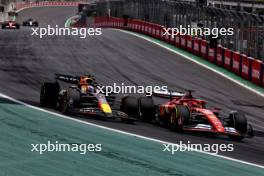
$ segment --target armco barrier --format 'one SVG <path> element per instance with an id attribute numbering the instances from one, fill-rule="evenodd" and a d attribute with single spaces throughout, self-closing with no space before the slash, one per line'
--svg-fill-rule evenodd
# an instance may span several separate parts
<path id="1" fill-rule="evenodd" d="M 262 83 L 263 77 L 263 62 L 259 60 L 253 59 L 252 57 L 252 65 L 251 69 L 252 67 L 251 76 L 251 81 L 256 84 L 260 84 L 259 85 Z"/>
<path id="2" fill-rule="evenodd" d="M 169 35 L 171 32 L 171 30 L 169 30 L 169 34 L 167 33 L 165 33 L 165 35 L 162 34 L 163 37 L 162 38 L 165 42 L 169 43 L 171 35 Z"/>
<path id="3" fill-rule="evenodd" d="M 148 32 L 147 34 L 148 30 L 148 23 L 147 22 L 143 22 L 142 24 L 143 28 L 143 34 L 148 35 Z"/>
<path id="4" fill-rule="evenodd" d="M 207 59 L 208 54 L 207 49 L 208 44 L 206 40 L 202 40 L 201 42 L 201 46 L 199 47 L 201 47 L 200 54 L 201 52 L 201 57 L 205 59 Z"/>
<path id="5" fill-rule="evenodd" d="M 186 36 L 187 44 L 187 51 L 192 52 L 193 52 L 193 41 L 192 36 Z"/>
<path id="6" fill-rule="evenodd" d="M 242 77 L 248 80 L 252 79 L 251 78 L 251 67 L 253 59 L 252 58 L 248 58 L 246 55 L 242 55 L 242 71 L 241 73 Z"/>
<path id="7" fill-rule="evenodd" d="M 185 49 L 186 49 L 186 47 L 187 39 L 186 41 L 187 36 L 181 36 L 180 39 L 180 48 Z"/>
<path id="8" fill-rule="evenodd" d="M 242 61 L 241 63 L 242 55 L 241 57 L 240 53 L 236 52 L 233 52 L 233 58 L 232 67 L 232 71 L 238 75 L 241 75 L 241 71 Z"/>
<path id="9" fill-rule="evenodd" d="M 217 62 L 216 61 L 216 49 L 214 48 L 210 48 L 207 44 L 208 48 L 208 60 L 213 63 Z"/>
<path id="10" fill-rule="evenodd" d="M 158 27 L 157 34 L 157 38 L 161 40 L 163 35 L 163 30 L 162 26 L 159 26 L 158 24 L 157 29 Z"/>
<path id="11" fill-rule="evenodd" d="M 193 53 L 198 56 L 200 56 L 200 55 L 201 51 L 200 53 L 201 49 L 200 47 L 201 45 L 201 41 L 202 39 L 195 37 L 193 40 Z"/>
<path id="12" fill-rule="evenodd" d="M 157 30 L 158 30 L 156 25 L 154 24 L 152 24 L 152 29 L 151 36 L 155 38 L 157 37 Z"/>
<path id="13" fill-rule="evenodd" d="M 180 35 L 176 35 L 175 38 L 175 45 L 176 47 L 180 47 L 181 36 Z"/>
<path id="14" fill-rule="evenodd" d="M 232 70 L 232 60 L 233 52 L 231 50 L 227 49 L 225 49 L 224 56 L 224 67 L 229 70 Z"/>
<path id="15" fill-rule="evenodd" d="M 168 42 L 172 45 L 175 45 L 175 36 L 173 35 L 170 36 L 170 41 Z"/>
<path id="16" fill-rule="evenodd" d="M 81 3 L 81 1 L 77 2 L 61 2 L 57 1 L 59 2 L 53 1 L 45 1 L 43 2 L 34 2 L 26 3 L 24 2 L 16 3 L 16 10 L 19 10 L 25 8 L 37 7 L 52 6 L 78 6 L 79 3 Z"/>
<path id="17" fill-rule="evenodd" d="M 256 84 L 264 86 L 264 62 L 248 57 L 237 52 L 232 51 L 219 45 L 217 48 L 210 48 L 208 42 L 199 38 L 189 36 L 175 35 L 174 38 L 169 34 L 163 35 L 165 31 L 163 26 L 139 20 L 131 20 L 128 22 L 128 26 L 124 27 L 123 24 L 122 19 L 118 18 L 110 17 L 96 17 L 95 22 L 95 27 L 110 27 L 119 28 L 145 34 L 164 41 L 179 48 L 185 49 L 190 52 L 222 67 L 246 79 L 251 81 Z"/>
<path id="18" fill-rule="evenodd" d="M 224 54 L 225 48 L 224 48 L 221 46 L 217 46 L 217 47 L 216 51 L 217 49 L 216 60 L 217 65 L 222 66 L 224 65 Z"/>

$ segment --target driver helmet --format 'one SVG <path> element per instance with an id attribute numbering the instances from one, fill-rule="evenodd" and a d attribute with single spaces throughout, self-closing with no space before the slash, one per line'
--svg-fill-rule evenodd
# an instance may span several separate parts
<path id="1" fill-rule="evenodd" d="M 95 92 L 95 88 L 92 86 L 88 86 L 87 89 L 88 92 L 94 93 Z"/>
<path id="2" fill-rule="evenodd" d="M 93 83 L 93 78 L 85 76 L 86 77 L 81 77 L 80 80 L 79 84 L 82 85 L 89 85 Z"/>

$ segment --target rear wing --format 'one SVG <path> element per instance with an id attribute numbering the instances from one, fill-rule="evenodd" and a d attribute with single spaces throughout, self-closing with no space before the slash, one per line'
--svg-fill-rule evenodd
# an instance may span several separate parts
<path id="1" fill-rule="evenodd" d="M 76 76 L 69 75 L 59 74 L 55 74 L 55 79 L 61 81 L 68 83 L 74 84 L 78 84 L 79 82 L 80 77 Z"/>
<path id="2" fill-rule="evenodd" d="M 162 90 L 160 91 L 154 91 L 153 94 L 155 96 L 165 98 L 169 98 L 182 97 L 186 94 L 185 93 L 174 91 L 166 90 Z"/>

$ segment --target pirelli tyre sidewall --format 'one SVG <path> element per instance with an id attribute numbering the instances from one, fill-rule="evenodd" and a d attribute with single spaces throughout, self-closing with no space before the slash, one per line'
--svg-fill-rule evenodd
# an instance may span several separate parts
<path id="1" fill-rule="evenodd" d="M 234 111 L 230 113 L 229 118 L 229 124 L 230 126 L 235 128 L 240 134 L 240 136 L 234 135 L 229 135 L 230 138 L 236 140 L 242 140 L 247 134 L 248 123 L 245 114 L 244 114 L 240 112 Z"/>
<path id="2" fill-rule="evenodd" d="M 177 105 L 172 111 L 170 115 L 168 125 L 171 130 L 182 131 L 185 124 L 186 126 L 189 123 L 191 115 L 189 108 L 186 106 L 181 105 Z"/>
<path id="3" fill-rule="evenodd" d="M 61 108 L 62 113 L 68 114 L 72 112 L 70 111 L 74 108 L 78 107 L 78 106 L 80 102 L 80 92 L 76 89 L 69 88 L 65 93 L 66 94 L 62 95 Z"/>
<path id="4" fill-rule="evenodd" d="M 150 121 L 154 119 L 155 117 L 155 107 L 153 99 L 150 97 L 140 97 L 139 99 L 140 115 L 141 119 L 144 121 Z"/>
<path id="5" fill-rule="evenodd" d="M 121 111 L 125 112 L 128 116 L 138 117 L 139 110 L 139 106 L 138 99 L 135 97 L 131 96 L 127 96 L 123 98 L 122 97 L 121 108 L 120 106 Z"/>

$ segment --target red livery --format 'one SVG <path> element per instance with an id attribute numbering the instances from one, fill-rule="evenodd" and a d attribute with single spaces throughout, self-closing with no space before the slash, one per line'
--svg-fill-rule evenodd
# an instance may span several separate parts
<path id="1" fill-rule="evenodd" d="M 6 22 L 2 23 L 2 29 L 19 29 L 20 28 L 20 24 L 19 24 L 14 21 L 4 21 Z"/>
<path id="2" fill-rule="evenodd" d="M 203 100 L 197 99 L 192 96 L 192 91 L 188 91 L 184 93 L 166 91 L 154 92 L 154 95 L 159 96 L 165 98 L 170 98 L 170 101 L 159 105 L 155 105 L 152 98 L 140 98 L 141 113 L 142 119 L 147 119 L 153 121 L 159 125 L 168 127 L 171 129 L 178 131 L 205 132 L 220 135 L 226 135 L 233 139 L 240 140 L 246 137 L 253 137 L 253 131 L 252 126 L 248 124 L 247 119 L 245 115 L 236 111 L 231 111 L 227 117 L 221 116 L 219 108 L 215 108 L 209 109 L 206 106 L 207 103 Z M 148 118 L 153 117 L 150 119 Z"/>

